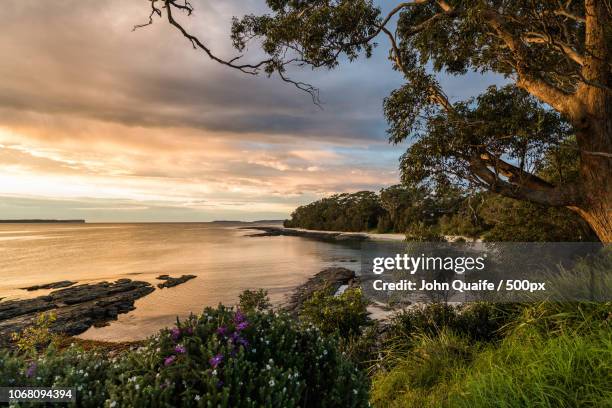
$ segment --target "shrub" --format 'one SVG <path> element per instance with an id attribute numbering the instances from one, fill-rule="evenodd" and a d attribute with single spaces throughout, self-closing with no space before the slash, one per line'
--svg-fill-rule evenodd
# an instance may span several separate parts
<path id="1" fill-rule="evenodd" d="M 52 345 L 37 357 L 32 358 L 21 355 L 0 350 L 0 386 L 39 387 L 56 387 L 75 388 L 77 406 L 87 408 L 95 408 L 103 406 L 107 396 L 107 377 L 118 374 L 111 369 L 112 362 L 107 359 L 104 353 L 97 351 L 83 351 L 79 346 L 71 346 L 61 351 Z M 20 407 L 40 407 L 41 403 L 30 403 L 20 402 Z"/>
<path id="2" fill-rule="evenodd" d="M 267 290 L 261 289 L 251 291 L 247 289 L 239 295 L 239 306 L 240 310 L 246 313 L 257 311 L 263 311 L 271 308 L 271 305 Z"/>
<path id="3" fill-rule="evenodd" d="M 391 320 L 384 337 L 381 352 L 383 357 L 382 366 L 391 367 L 397 359 L 401 359 L 412 350 L 415 342 L 423 336 L 435 336 L 444 331 L 450 331 L 472 342 L 491 342 L 500 340 L 503 336 L 503 330 L 519 312 L 520 308 L 516 305 L 510 304 L 494 304 L 482 302 L 475 302 L 456 307 L 443 303 L 433 303 L 420 308 L 409 309 L 396 314 Z"/>
<path id="4" fill-rule="evenodd" d="M 34 354 L 39 350 L 46 348 L 51 345 L 58 345 L 58 335 L 51 332 L 50 328 L 56 319 L 56 315 L 53 313 L 39 313 L 32 325 L 28 327 L 20 333 L 13 333 L 11 337 L 18 350 L 24 353 Z"/>
<path id="5" fill-rule="evenodd" d="M 367 309 L 368 302 L 363 295 L 361 288 L 349 288 L 345 292 L 338 296 L 334 296 L 330 289 L 323 290 L 315 292 L 308 300 L 303 303 L 299 316 L 302 321 L 312 324 L 321 330 L 324 334 L 337 334 L 342 337 L 346 337 L 360 334 L 362 327 L 368 324 Z"/>
<path id="6" fill-rule="evenodd" d="M 227 407 L 250 406 L 290 407 L 299 406 L 363 406 L 367 404 L 367 382 L 362 373 L 336 350 L 333 340 L 324 336 L 315 328 L 298 326 L 290 317 L 283 315 L 255 313 L 246 315 L 221 306 L 217 309 L 206 309 L 201 317 L 192 317 L 171 330 L 165 330 L 140 353 L 133 353 L 120 363 L 122 375 L 118 376 L 109 387 L 109 399 L 123 406 L 149 406 L 153 404 L 185 407 L 202 405 Z"/>
<path id="7" fill-rule="evenodd" d="M 410 224 L 406 231 L 406 241 L 411 242 L 444 242 L 445 240 L 444 236 L 440 235 L 435 226 L 428 225 L 421 221 Z"/>
<path id="8" fill-rule="evenodd" d="M 77 387 L 77 406 L 90 407 L 178 406 L 185 407 L 207 406 L 224 407 L 335 407 L 339 406 L 362 407 L 368 404 L 368 382 L 363 373 L 336 348 L 334 339 L 323 335 L 318 329 L 300 324 L 287 315 L 255 312 L 247 314 L 220 306 L 215 309 L 207 308 L 201 316 L 192 316 L 171 329 L 165 329 L 137 350 L 128 350 L 111 361 L 104 353 L 71 347 L 61 351 L 52 346 L 38 358 L 32 359 L 16 353 L 0 352 L 0 386 L 54 386 Z"/>

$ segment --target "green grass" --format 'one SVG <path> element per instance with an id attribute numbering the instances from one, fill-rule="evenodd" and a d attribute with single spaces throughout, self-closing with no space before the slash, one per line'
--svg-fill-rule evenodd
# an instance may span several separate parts
<path id="1" fill-rule="evenodd" d="M 612 407 L 612 331 L 609 326 L 612 309 L 610 303 L 542 303 L 523 307 L 522 311 L 501 330 L 503 337 L 499 340 L 474 342 L 467 332 L 457 334 L 456 323 L 440 328 L 435 332 L 412 333 L 403 340 L 412 347 L 395 357 L 390 368 L 374 376 L 371 391 L 371 402 L 374 407 L 500 407 L 504 408 L 527 407 Z"/>
<path id="2" fill-rule="evenodd" d="M 499 348 L 486 351 L 478 355 L 466 375 L 449 396 L 450 406 L 459 407 L 597 407 L 612 406 L 612 341 L 609 330 L 598 335 L 584 336 L 570 334 L 549 338 L 541 338 L 538 333 L 526 343 L 524 336 L 520 340 L 510 337 Z"/>

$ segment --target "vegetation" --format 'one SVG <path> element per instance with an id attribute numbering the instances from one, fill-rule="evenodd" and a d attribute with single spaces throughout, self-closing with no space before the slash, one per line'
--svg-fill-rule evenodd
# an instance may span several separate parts
<path id="1" fill-rule="evenodd" d="M 612 392 L 610 386 L 612 363 L 612 338 L 608 318 L 612 305 L 589 303 L 545 303 L 530 305 L 507 305 L 502 307 L 478 303 L 472 312 L 445 306 L 434 306 L 421 310 L 407 312 L 392 323 L 391 330 L 394 334 L 387 339 L 384 348 L 384 367 L 374 375 L 370 401 L 377 407 L 488 407 L 493 406 L 516 407 L 530 406 L 551 407 L 608 407 Z M 482 327 L 479 323 L 489 322 Z"/>
<path id="2" fill-rule="evenodd" d="M 173 406 L 270 407 L 341 406 L 356 407 L 368 405 L 368 379 L 335 347 L 335 341 L 312 326 L 299 324 L 287 315 L 265 312 L 244 313 L 221 306 L 215 309 L 207 308 L 201 316 L 192 316 L 171 329 L 165 329 L 142 346 L 113 358 L 100 351 L 84 351 L 75 346 L 59 351 L 54 345 L 41 353 L 0 351 L 0 386 L 56 386 L 77 387 L 77 406 L 92 407 Z"/>
<path id="3" fill-rule="evenodd" d="M 207 309 L 199 316 L 194 315 L 138 345 L 112 353 L 100 348 L 83 349 L 73 344 L 62 349 L 57 342 L 41 348 L 24 348 L 14 351 L 0 350 L 0 386 L 47 386 L 76 388 L 77 407 L 164 406 L 258 406 L 280 407 L 303 406 L 365 406 L 369 403 L 376 407 L 486 407 L 494 406 L 589 407 L 609 406 L 612 395 L 612 332 L 609 328 L 612 303 L 567 303 L 503 304 L 473 303 L 457 307 L 441 304 L 409 309 L 397 315 L 384 331 L 365 317 L 365 301 L 360 290 L 349 290 L 337 298 L 327 291 L 318 292 L 308 303 L 299 320 L 267 310 L 246 313 L 221 306 Z M 249 291 L 241 297 L 263 299 L 265 291 Z M 42 317 L 38 332 L 43 339 L 48 337 Z M 19 403 L 25 407 L 37 404 Z"/>
<path id="4" fill-rule="evenodd" d="M 443 236 L 448 235 L 482 238 L 486 241 L 555 242 L 597 241 L 596 237 L 586 222 L 568 209 L 549 207 L 508 198 L 495 194 L 481 192 L 471 194 L 456 188 L 439 186 L 434 190 L 421 186 L 396 185 L 381 190 L 379 194 L 365 191 L 352 194 L 337 194 L 297 208 L 285 222 L 284 226 L 321 230 L 396 232 L 406 234 L 409 241 L 422 241 L 433 242 L 443 240 Z"/>
<path id="5" fill-rule="evenodd" d="M 59 336 L 51 332 L 50 329 L 51 325 L 55 322 L 56 318 L 55 314 L 50 312 L 51 313 L 43 313 L 39 314 L 34 322 L 28 327 L 20 333 L 13 333 L 12 340 L 15 344 L 18 350 L 25 353 L 36 353 L 37 350 L 44 349 L 51 345 L 56 346 L 59 341 Z"/>
<path id="6" fill-rule="evenodd" d="M 251 290 L 246 289 L 239 296 L 239 309 L 246 313 L 269 310 L 272 306 L 267 291 L 263 289 Z"/>
<path id="7" fill-rule="evenodd" d="M 338 296 L 336 296 L 328 290 L 318 291 L 313 294 L 311 298 L 303 303 L 299 316 L 302 321 L 312 324 L 320 329 L 323 333 L 330 334 L 336 334 L 343 338 L 361 334 L 362 327 L 368 324 L 367 312 L 366 308 L 368 304 L 364 297 L 360 288 L 349 288 L 345 292 Z"/>

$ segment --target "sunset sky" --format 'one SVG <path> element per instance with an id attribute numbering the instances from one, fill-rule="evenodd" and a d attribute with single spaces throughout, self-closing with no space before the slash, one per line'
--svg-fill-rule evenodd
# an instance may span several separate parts
<path id="1" fill-rule="evenodd" d="M 295 71 L 292 76 L 320 87 L 323 110 L 313 105 L 309 96 L 274 78 L 254 77 L 214 64 L 164 21 L 133 32 L 132 27 L 148 19 L 148 1 L 4 0 L 0 14 L 0 154 L 0 218 L 84 218 L 91 221 L 188 221 L 278 219 L 287 217 L 296 206 L 336 192 L 375 190 L 398 182 L 398 159 L 407 145 L 391 146 L 387 141 L 382 106 L 383 98 L 402 81 L 386 59 L 387 47 L 382 43 L 372 59 L 343 64 L 337 71 Z M 263 0 L 192 1 L 196 10 L 192 17 L 181 20 L 223 57 L 234 56 L 228 34 L 232 15 L 266 11 Z M 472 75 L 467 78 L 438 77 L 452 100 L 473 96 L 500 78 Z M 257 59 L 259 50 L 253 46 L 246 58 Z"/>

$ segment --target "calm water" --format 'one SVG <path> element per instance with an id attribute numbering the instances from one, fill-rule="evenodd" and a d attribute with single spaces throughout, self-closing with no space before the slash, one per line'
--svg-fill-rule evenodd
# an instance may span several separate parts
<path id="1" fill-rule="evenodd" d="M 137 301 L 135 311 L 120 316 L 119 320 L 104 328 L 92 328 L 80 337 L 84 338 L 116 341 L 143 338 L 174 322 L 177 315 L 181 317 L 219 303 L 234 304 L 242 289 L 267 288 L 274 303 L 282 303 L 287 293 L 324 267 L 334 265 L 357 269 L 359 257 L 358 249 L 347 245 L 331 244 L 298 237 L 245 237 L 256 231 L 239 229 L 235 226 L 207 223 L 181 224 L 0 224 L 0 297 L 21 298 L 43 295 L 50 291 L 25 292 L 21 287 L 63 280 L 73 280 L 82 283 L 128 278 L 158 283 L 155 277 L 162 273 L 171 275 L 192 274 L 198 277 L 174 288 L 159 290 Z"/>

